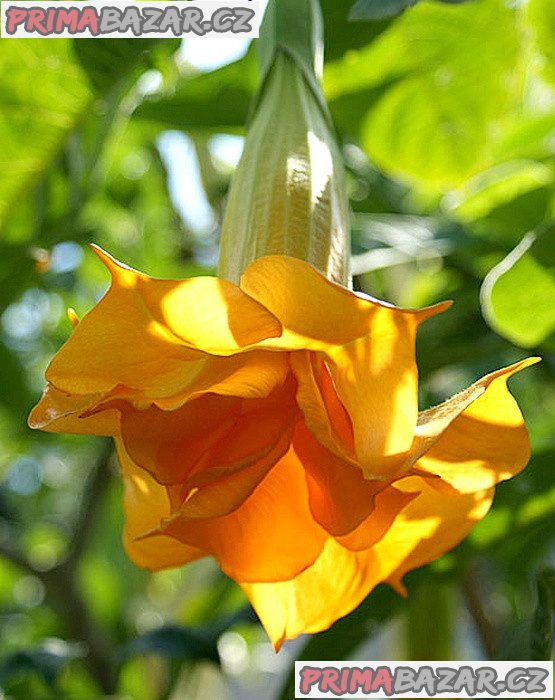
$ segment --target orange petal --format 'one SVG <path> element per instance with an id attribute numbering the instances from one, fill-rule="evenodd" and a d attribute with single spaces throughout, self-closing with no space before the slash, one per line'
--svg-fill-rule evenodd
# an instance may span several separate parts
<path id="1" fill-rule="evenodd" d="M 257 259 L 247 267 L 241 279 L 241 289 L 271 312 L 283 324 L 283 332 L 281 336 L 261 342 L 261 346 L 292 350 L 297 349 L 326 350 L 329 346 L 342 345 L 373 331 L 373 319 L 379 309 L 385 310 L 387 315 L 412 315 L 420 321 L 448 308 L 450 302 L 415 311 L 402 310 L 384 302 L 362 295 L 358 295 L 328 280 L 308 263 L 292 257 L 276 255 Z"/>
<path id="2" fill-rule="evenodd" d="M 164 411 L 154 406 L 144 410 L 138 410 L 123 402 L 114 403 L 121 410 L 121 433 L 123 442 L 130 457 L 137 465 L 146 470 L 160 483 L 166 485 L 181 483 L 189 476 L 194 467 L 207 452 L 235 426 L 241 405 L 241 399 L 233 397 L 205 394 L 174 411 Z"/>
<path id="3" fill-rule="evenodd" d="M 403 588 L 401 580 L 405 573 L 432 561 L 454 547 L 467 535 L 474 525 L 484 517 L 490 509 L 495 489 L 488 489 L 468 494 L 438 492 L 433 486 L 433 479 L 410 477 L 395 483 L 396 487 L 408 493 L 418 493 L 417 497 L 402 511 L 386 534 L 375 546 L 374 550 L 382 561 L 401 560 L 395 570 L 388 578 L 388 582 L 402 592 Z"/>
<path id="4" fill-rule="evenodd" d="M 358 461 L 366 477 L 386 479 L 397 473 L 404 461 L 411 445 L 418 412 L 418 377 L 415 356 L 415 340 L 417 323 L 414 317 L 391 314 L 389 310 L 380 309 L 375 316 L 375 328 L 371 335 L 361 338 L 341 347 L 332 348 L 327 351 L 329 371 L 340 400 L 347 410 L 353 425 L 355 449 Z"/>
<path id="5" fill-rule="evenodd" d="M 115 410 L 104 410 L 93 415 L 87 415 L 88 411 L 96 405 L 100 397 L 99 395 L 69 395 L 57 389 L 51 385 L 47 385 L 39 402 L 33 409 L 28 419 L 28 423 L 31 428 L 57 433 L 87 434 L 113 436 L 119 434 L 119 413 Z"/>
<path id="6" fill-rule="evenodd" d="M 274 448 L 285 432 L 290 430 L 297 411 L 294 399 L 295 381 L 291 378 L 266 398 L 245 400 L 234 397 L 205 394 L 174 411 L 163 411 L 154 406 L 145 410 L 136 410 L 122 402 L 115 402 L 121 412 L 121 435 L 129 455 L 138 465 L 147 470 L 163 485 L 183 484 L 183 497 L 187 499 L 189 490 L 204 486 L 265 458 Z"/>
<path id="7" fill-rule="evenodd" d="M 167 536 L 160 534 L 146 538 L 141 538 L 145 533 L 159 527 L 161 520 L 170 514 L 169 502 L 166 489 L 159 484 L 146 472 L 135 465 L 126 454 L 120 441 L 116 441 L 124 485 L 124 500 L 125 522 L 123 540 L 127 554 L 137 565 L 154 571 L 171 567 L 180 566 L 207 555 L 201 550 L 182 544 Z"/>
<path id="8" fill-rule="evenodd" d="M 376 545 L 364 551 L 354 552 L 342 546 L 337 540 L 330 538 L 319 558 L 307 569 L 291 580 L 271 583 L 245 583 L 241 584 L 259 616 L 274 645 L 278 648 L 285 639 L 291 639 L 305 632 L 314 633 L 327 629 L 338 619 L 352 611 L 378 583 L 386 580 L 399 588 L 402 574 L 436 557 L 456 545 L 479 519 L 484 516 L 491 502 L 491 491 L 468 495 L 446 496 L 429 487 L 423 480 L 414 477 L 402 480 L 404 490 L 414 498 L 397 516 L 385 535 Z M 377 497 L 376 502 L 385 496 L 387 491 Z"/>
<path id="9" fill-rule="evenodd" d="M 47 371 L 47 379 L 59 389 L 74 393 L 108 393 L 120 384 L 151 396 L 171 396 L 180 386 L 180 378 L 188 373 L 183 363 L 204 358 L 204 352 L 230 356 L 265 338 L 279 335 L 282 326 L 269 312 L 231 283 L 211 277 L 185 280 L 157 280 L 130 269 L 98 250 L 98 254 L 111 272 L 112 284 L 106 295 L 79 323 L 69 339 L 54 358 Z"/>
<path id="10" fill-rule="evenodd" d="M 507 380 L 515 373 L 537 362 L 537 358 L 531 358 L 492 373 L 481 379 L 468 389 L 442 404 L 420 414 L 410 458 L 420 473 L 435 474 L 452 487 L 464 493 L 485 489 L 513 476 L 524 468 L 529 459 L 530 451 L 528 435 L 519 407 L 507 388 Z"/>
<path id="11" fill-rule="evenodd" d="M 354 531 L 344 536 L 336 538 L 339 544 L 352 551 L 360 551 L 367 550 L 379 541 L 385 536 L 397 517 L 406 506 L 417 497 L 418 493 L 402 491 L 390 485 L 375 497 L 375 507 L 371 513 Z"/>
<path id="12" fill-rule="evenodd" d="M 307 351 L 299 351 L 290 354 L 290 364 L 297 380 L 297 402 L 303 414 L 307 426 L 320 443 L 337 456 L 355 465 L 357 464 L 354 451 L 354 439 L 351 421 L 344 407 L 339 400 L 327 368 L 319 354 Z"/>
<path id="13" fill-rule="evenodd" d="M 345 462 L 324 448 L 312 435 L 302 422 L 297 424 L 293 440 L 293 447 L 306 472 L 310 507 L 315 520 L 330 534 L 336 536 L 345 535 L 353 531 L 367 518 L 374 508 L 374 497 L 387 486 L 385 482 L 365 480 L 360 469 Z"/>
<path id="14" fill-rule="evenodd" d="M 291 578 L 313 563 L 322 550 L 327 535 L 314 521 L 309 509 L 307 488 L 303 469 L 291 449 L 276 465 L 241 506 L 230 514 L 220 518 L 192 519 L 178 514 L 164 523 L 161 530 L 185 544 L 202 549 L 216 557 L 225 573 L 237 581 L 273 581 Z"/>
<path id="15" fill-rule="evenodd" d="M 284 326 L 282 336 L 261 342 L 260 347 L 288 349 L 305 349 L 323 352 L 339 402 L 345 407 L 352 423 L 356 456 L 366 477 L 386 479 L 398 472 L 406 458 L 411 445 L 418 412 L 417 397 L 417 371 L 415 359 L 415 340 L 417 327 L 423 320 L 448 308 L 449 302 L 417 311 L 404 310 L 374 299 L 355 294 L 331 282 L 305 262 L 283 256 L 270 256 L 253 262 L 246 270 L 241 280 L 241 287 L 276 316 Z M 303 406 L 311 423 L 316 426 L 315 407 Z"/>

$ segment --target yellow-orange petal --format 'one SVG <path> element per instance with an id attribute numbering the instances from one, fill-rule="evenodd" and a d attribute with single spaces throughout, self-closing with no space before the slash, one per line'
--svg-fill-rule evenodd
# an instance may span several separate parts
<path id="1" fill-rule="evenodd" d="M 249 264 L 241 280 L 242 289 L 272 312 L 284 326 L 281 337 L 262 341 L 260 347 L 295 350 L 302 349 L 321 352 L 324 356 L 338 399 L 349 415 L 353 427 L 356 457 L 366 477 L 386 479 L 397 473 L 407 456 L 418 414 L 417 393 L 417 371 L 415 357 L 415 339 L 418 326 L 425 319 L 446 309 L 450 302 L 415 311 L 404 310 L 374 299 L 355 294 L 331 282 L 305 262 L 284 256 L 269 256 Z M 312 425 L 318 424 L 314 417 L 315 408 L 304 405 Z M 324 433 L 319 439 L 326 445 Z"/>
<path id="2" fill-rule="evenodd" d="M 303 422 L 296 425 L 293 441 L 293 448 L 304 468 L 308 487 L 310 508 L 315 520 L 331 535 L 336 536 L 346 535 L 356 529 L 373 511 L 376 495 L 386 487 L 386 482 L 365 480 L 360 469 L 346 462 L 330 452 L 315 439 Z"/>
<path id="3" fill-rule="evenodd" d="M 321 527 L 315 523 L 309 509 L 307 488 L 303 469 L 291 449 L 276 465 L 240 507 L 224 517 L 200 519 L 184 517 L 178 514 L 164 522 L 160 531 L 173 537 L 185 544 L 202 549 L 215 557 L 226 574 L 237 581 L 272 581 L 289 579 L 312 564 L 323 548 L 327 535 Z"/>
<path id="4" fill-rule="evenodd" d="M 292 377 L 265 399 L 244 399 L 207 393 L 187 403 L 176 411 L 163 411 L 155 406 L 139 411 L 121 401 L 114 402 L 121 412 L 121 435 L 129 455 L 137 464 L 151 473 L 163 485 L 183 484 L 183 498 L 188 498 L 190 489 L 199 489 L 265 458 L 275 447 L 286 431 L 290 433 L 297 411 L 294 396 L 295 385 Z"/>
<path id="5" fill-rule="evenodd" d="M 241 399 L 234 397 L 205 394 L 173 411 L 164 411 L 154 406 L 144 410 L 138 410 L 122 401 L 115 402 L 121 413 L 121 430 L 122 440 L 130 457 L 137 465 L 146 470 L 160 483 L 166 485 L 182 483 L 190 474 L 194 467 L 208 451 L 235 426 L 241 405 Z"/>
<path id="6" fill-rule="evenodd" d="M 182 565 L 207 555 L 197 548 L 190 547 L 162 534 L 146 538 L 144 534 L 158 527 L 162 519 L 168 517 L 170 513 L 169 500 L 165 488 L 159 484 L 146 472 L 138 467 L 130 460 L 122 446 L 120 441 L 116 441 L 124 486 L 124 501 L 125 523 L 123 537 L 124 546 L 129 557 L 137 565 L 154 571 Z"/>
<path id="7" fill-rule="evenodd" d="M 271 313 L 231 283 L 211 277 L 182 280 L 161 280 L 150 278 L 119 263 L 103 252 L 97 251 L 112 275 L 112 284 L 104 297 L 79 323 L 66 343 L 55 356 L 46 373 L 47 379 L 59 389 L 74 393 L 108 393 L 120 384 L 151 396 L 175 394 L 186 362 L 201 359 L 205 353 L 232 355 L 265 338 L 279 335 L 282 326 Z"/>
<path id="8" fill-rule="evenodd" d="M 261 257 L 249 265 L 242 276 L 240 286 L 251 297 L 268 309 L 282 324 L 283 332 L 280 336 L 260 342 L 261 347 L 267 347 L 290 350 L 298 349 L 325 350 L 330 346 L 343 345 L 374 331 L 374 317 L 380 309 L 384 317 L 408 316 L 415 317 L 419 322 L 446 309 L 450 301 L 420 310 L 404 310 L 365 295 L 356 294 L 330 281 L 309 264 L 299 259 L 280 255 Z"/>
<path id="9" fill-rule="evenodd" d="M 507 388 L 507 380 L 515 373 L 537 362 L 538 358 L 531 358 L 488 374 L 463 392 L 442 404 L 420 414 L 410 458 L 420 472 L 439 476 L 443 482 L 464 493 L 485 489 L 513 476 L 524 468 L 529 460 L 530 450 L 528 435 L 519 407 Z"/>
<path id="10" fill-rule="evenodd" d="M 186 402 L 208 392 L 224 396 L 233 396 L 248 399 L 265 398 L 276 388 L 283 384 L 289 370 L 285 353 L 252 350 L 235 356 L 225 357 L 207 356 L 200 360 L 188 363 L 182 367 L 181 375 L 173 387 L 173 394 L 166 396 L 152 396 L 153 403 L 164 410 L 172 410 L 181 406 Z"/>
<path id="11" fill-rule="evenodd" d="M 433 486 L 434 478 L 422 478 L 414 476 L 397 481 L 395 487 L 407 493 L 418 493 L 417 497 L 403 510 L 385 536 L 375 545 L 374 550 L 381 560 L 386 561 L 398 558 L 400 551 L 403 555 L 398 565 L 387 580 L 398 590 L 403 591 L 402 578 L 404 574 L 433 560 L 450 550 L 464 539 L 477 522 L 484 518 L 490 509 L 494 493 L 493 488 L 466 494 L 438 492 Z"/>
<path id="12" fill-rule="evenodd" d="M 29 414 L 28 423 L 31 428 L 57 433 L 88 434 L 110 436 L 116 436 L 119 432 L 119 413 L 115 410 L 103 410 L 89 416 L 88 412 L 95 407 L 102 395 L 73 395 L 60 391 L 51 385 L 47 385 L 39 402 Z"/>
<path id="13" fill-rule="evenodd" d="M 354 439 L 351 421 L 346 410 L 339 400 L 327 368 L 321 356 L 317 353 L 306 351 L 298 351 L 290 354 L 290 364 L 297 380 L 297 402 L 303 414 L 306 425 L 322 445 L 339 457 L 357 466 L 354 449 Z"/>
<path id="14" fill-rule="evenodd" d="M 321 555 L 310 567 L 291 580 L 272 583 L 241 583 L 274 645 L 278 648 L 285 639 L 291 639 L 305 632 L 314 633 L 327 629 L 338 619 L 352 611 L 379 582 L 386 581 L 399 588 L 402 574 L 434 558 L 455 546 L 487 511 L 491 502 L 491 490 L 475 494 L 446 496 L 437 492 L 416 476 L 399 482 L 408 495 L 412 494 L 413 498 L 397 516 L 385 534 L 374 547 L 361 551 L 350 551 L 333 538 L 329 538 Z"/>

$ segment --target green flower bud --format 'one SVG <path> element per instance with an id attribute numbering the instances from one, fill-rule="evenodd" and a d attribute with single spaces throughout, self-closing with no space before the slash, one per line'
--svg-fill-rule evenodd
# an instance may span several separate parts
<path id="1" fill-rule="evenodd" d="M 310 263 L 332 280 L 347 286 L 349 281 L 350 226 L 344 167 L 314 67 L 318 51 L 317 43 L 305 42 L 316 58 L 314 62 L 303 60 L 298 47 L 283 45 L 274 37 L 275 44 L 268 59 L 268 43 L 264 44 L 263 67 L 265 71 L 254 114 L 246 139 L 244 151 L 231 185 L 223 226 L 220 253 L 219 275 L 237 283 L 246 266 L 259 257 L 275 254 L 297 257 Z M 268 8 L 268 12 L 280 12 L 286 0 L 279 0 Z M 296 6 L 314 12 L 314 3 L 296 1 Z M 314 33 L 309 38 L 314 42 Z"/>

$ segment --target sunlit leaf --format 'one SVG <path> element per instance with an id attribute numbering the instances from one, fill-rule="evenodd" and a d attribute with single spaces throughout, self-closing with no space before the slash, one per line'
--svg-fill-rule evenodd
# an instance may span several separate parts
<path id="1" fill-rule="evenodd" d="M 541 68 L 542 73 L 546 79 L 555 82 L 555 4 L 550 0 L 529 0 L 528 9 L 528 17 L 533 30 L 534 37 L 542 59 Z"/>
<path id="2" fill-rule="evenodd" d="M 434 3 L 419 4 L 397 20 L 369 48 L 349 57 L 343 66 L 334 66 L 333 96 L 381 85 L 382 89 L 367 106 L 369 111 L 362 124 L 361 139 L 371 158 L 379 165 L 394 174 L 416 179 L 427 184 L 443 187 L 457 184 L 487 165 L 496 139 L 494 125 L 506 115 L 512 100 L 517 100 L 519 75 L 515 70 L 518 47 L 514 12 L 502 0 L 481 1 L 456 6 Z"/>
<path id="3" fill-rule="evenodd" d="M 551 199 L 551 190 L 553 182 L 553 171 L 551 167 L 540 162 L 528 160 L 520 160 L 501 164 L 470 179 L 460 188 L 451 192 L 443 201 L 448 212 L 464 223 L 472 224 L 473 228 L 489 236 L 502 237 L 513 245 L 529 230 L 540 225 L 548 215 Z"/>
<path id="4" fill-rule="evenodd" d="M 555 230 L 551 226 L 540 233 L 529 233 L 521 242 L 504 260 L 491 271 L 484 281 L 481 297 L 483 313 L 490 325 L 499 333 L 518 345 L 531 348 L 544 343 L 552 347 L 555 341 Z"/>
<path id="5" fill-rule="evenodd" d="M 87 115 L 94 114 L 101 115 L 106 107 L 102 100 L 106 92 L 122 81 L 144 53 L 146 47 L 141 41 L 103 40 L 100 65 L 94 62 L 90 50 L 90 45 L 67 39 L 45 42 L 22 39 L 15 42 L 4 39 L 0 41 L 0 92 L 2 99 L 0 106 L 0 129 L 2 133 L 2 152 L 0 156 L 0 228 L 11 214 L 17 200 L 45 170 L 57 156 L 68 136 Z M 30 74 L 34 74 L 33 89 L 29 88 Z M 92 40 L 96 51 L 99 40 Z M 121 48 L 114 50 L 115 43 Z M 100 55 L 95 52 L 96 62 Z"/>

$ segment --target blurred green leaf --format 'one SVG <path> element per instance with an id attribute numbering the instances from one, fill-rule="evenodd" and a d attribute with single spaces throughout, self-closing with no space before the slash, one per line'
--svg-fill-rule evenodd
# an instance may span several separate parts
<path id="1" fill-rule="evenodd" d="M 203 659 L 219 663 L 219 654 L 217 648 L 217 638 L 200 628 L 182 627 L 169 625 L 132 639 L 122 650 L 121 655 L 122 659 L 141 654 L 155 654 L 184 661 L 198 660 Z"/>
<path id="2" fill-rule="evenodd" d="M 386 88 L 374 105 L 369 105 L 369 112 L 362 126 L 361 139 L 371 158 L 382 167 L 396 175 L 413 178 L 432 186 L 445 187 L 459 183 L 485 166 L 491 158 L 493 122 L 502 118 L 518 92 L 516 84 L 519 77 L 514 71 L 517 55 L 517 39 L 514 13 L 500 0 L 481 1 L 454 7 L 428 3 L 420 4 L 396 21 L 388 31 L 377 40 L 362 62 L 351 68 L 351 79 L 355 70 L 363 76 L 370 64 L 372 74 L 391 74 L 393 65 L 398 67 L 399 77 Z"/>
<path id="3" fill-rule="evenodd" d="M 83 644 L 66 642 L 60 639 L 45 639 L 41 645 L 34 649 L 18 651 L 10 655 L 0 663 L 0 684 L 3 685 L 14 677 L 24 675 L 34 671 L 50 686 L 54 686 L 61 671 L 72 661 L 85 655 Z"/>
<path id="4" fill-rule="evenodd" d="M 548 215 L 551 202 L 553 179 L 553 171 L 551 167 L 541 162 L 529 160 L 519 160 L 501 164 L 481 173 L 467 182 L 460 188 L 449 193 L 444 202 L 449 214 L 487 236 L 493 235 L 506 241 L 513 247 L 526 232 L 539 226 Z"/>
<path id="5" fill-rule="evenodd" d="M 350 21 L 373 21 L 395 16 L 399 14 L 406 9 L 416 4 L 419 0 L 358 0 L 352 8 L 349 17 Z M 456 4 L 470 1 L 468 0 L 438 0 L 441 2 L 452 4 Z"/>
<path id="6" fill-rule="evenodd" d="M 555 82 L 555 4 L 550 0 L 529 0 L 528 7 L 528 17 L 533 30 L 537 46 L 542 58 L 541 70 L 546 79 Z"/>
<path id="7" fill-rule="evenodd" d="M 534 616 L 531 634 L 531 653 L 530 658 L 533 660 L 551 660 L 553 651 L 553 631 L 555 608 L 555 570 L 551 569 L 544 569 L 538 574 L 537 583 L 537 588 L 538 602 Z"/>
<path id="8" fill-rule="evenodd" d="M 142 40 L 75 40 L 58 39 L 53 42 L 40 42 L 24 39 L 13 42 L 3 39 L 0 43 L 0 92 L 2 96 L 0 107 L 0 126 L 2 133 L 2 154 L 0 164 L 0 228 L 11 215 L 17 200 L 46 169 L 57 156 L 68 136 L 89 113 L 103 114 L 104 105 L 101 99 L 110 89 L 120 84 L 144 55 L 146 46 Z M 37 78 L 34 82 L 33 89 L 29 89 L 29 71 L 34 71 Z"/>
<path id="9" fill-rule="evenodd" d="M 124 38 L 116 39 L 82 39 L 74 40 L 74 51 L 95 90 L 99 92 L 107 92 L 117 84 L 118 78 L 123 80 L 133 67 L 140 61 L 148 58 L 150 51 L 159 45 L 163 45 L 167 51 L 176 51 L 179 47 L 180 39 L 128 39 Z"/>
<path id="10" fill-rule="evenodd" d="M 155 121 L 168 127 L 205 131 L 241 131 L 246 121 L 251 99 L 256 90 L 258 82 L 258 70 L 255 51 L 251 48 L 244 58 L 211 72 L 183 80 L 171 96 L 147 100 L 138 107 L 134 114 L 135 118 Z"/>
<path id="11" fill-rule="evenodd" d="M 534 347 L 544 343 L 551 348 L 554 343 L 555 321 L 555 230 L 552 226 L 539 233 L 528 233 L 521 242 L 500 264 L 493 268 L 484 281 L 481 294 L 482 310 L 485 317 L 494 330 L 514 343 L 523 347 Z"/>

